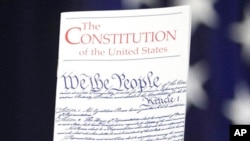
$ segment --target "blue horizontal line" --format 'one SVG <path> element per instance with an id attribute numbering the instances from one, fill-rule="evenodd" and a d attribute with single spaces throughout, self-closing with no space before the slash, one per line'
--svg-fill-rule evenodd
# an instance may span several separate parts
<path id="1" fill-rule="evenodd" d="M 165 56 L 157 57 L 143 58 L 138 58 L 124 59 L 75 59 L 69 60 L 71 59 L 67 60 L 62 60 L 65 61 L 133 61 L 142 60 L 157 59 L 167 58 L 174 57 L 178 57 L 181 55 L 173 55 L 171 56 Z"/>
<path id="2" fill-rule="evenodd" d="M 126 16 L 112 16 L 98 17 L 76 17 L 66 18 L 67 20 L 74 19 L 88 19 L 103 18 L 130 18 L 139 17 L 143 17 L 158 16 L 171 15 L 182 14 L 182 12 L 174 12 L 176 13 L 161 14 L 147 15 L 140 15 Z"/>

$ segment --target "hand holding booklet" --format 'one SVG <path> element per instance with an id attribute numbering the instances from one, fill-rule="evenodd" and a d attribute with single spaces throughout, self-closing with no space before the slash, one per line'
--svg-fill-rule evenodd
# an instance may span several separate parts
<path id="1" fill-rule="evenodd" d="M 54 128 L 54 141 L 162 141 L 179 141 L 184 140 L 186 108 L 187 86 L 189 59 L 191 23 L 190 9 L 189 6 L 180 6 L 178 7 L 132 10 L 102 11 L 66 12 L 61 14 L 61 20 L 59 50 L 55 115 Z"/>

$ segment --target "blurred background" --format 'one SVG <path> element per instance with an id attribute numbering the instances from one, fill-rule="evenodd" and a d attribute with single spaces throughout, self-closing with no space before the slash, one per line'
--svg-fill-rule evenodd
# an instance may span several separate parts
<path id="1" fill-rule="evenodd" d="M 151 8 L 175 6 L 189 4 L 192 9 L 192 33 L 191 44 L 190 65 L 188 89 L 188 103 L 186 123 L 185 141 L 229 141 L 229 128 L 230 124 L 246 124 L 250 125 L 250 21 L 250 1 L 246 0 L 138 0 L 60 0 L 48 1 L 49 0 L 38 1 L 0 0 L 0 77 L 0 141 L 52 141 L 53 137 L 54 112 L 55 100 L 57 63 L 59 36 L 60 12 L 71 11 L 104 10 L 138 9 L 145 8 Z"/>

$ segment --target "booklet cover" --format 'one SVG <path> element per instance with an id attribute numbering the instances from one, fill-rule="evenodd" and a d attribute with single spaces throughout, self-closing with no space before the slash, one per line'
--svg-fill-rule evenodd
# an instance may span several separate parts
<path id="1" fill-rule="evenodd" d="M 189 6 L 181 6 L 177 7 L 149 9 L 127 10 L 108 11 L 66 12 L 61 14 L 60 38 L 57 79 L 56 105 L 55 110 L 54 133 L 54 141 L 154 141 L 180 141 L 184 139 L 186 108 L 187 84 L 188 75 L 191 25 L 190 19 L 191 19 Z"/>

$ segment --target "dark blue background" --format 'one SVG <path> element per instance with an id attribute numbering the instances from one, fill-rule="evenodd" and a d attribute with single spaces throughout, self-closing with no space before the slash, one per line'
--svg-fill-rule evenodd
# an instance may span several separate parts
<path id="1" fill-rule="evenodd" d="M 120 0 L 59 0 L 28 1 L 6 0 L 0 0 L 0 62 L 0 107 L 0 141 L 52 141 L 53 137 L 54 111 L 56 87 L 56 78 L 59 36 L 60 12 L 66 11 L 105 10 L 122 9 Z M 237 82 L 244 79 L 249 86 L 250 80 L 250 67 L 242 59 L 240 53 L 242 48 L 241 45 L 234 42 L 229 38 L 228 31 L 229 25 L 234 22 L 239 22 L 243 20 L 243 9 L 250 3 L 245 0 L 218 0 L 214 6 L 220 17 L 220 23 L 218 29 L 212 29 L 204 25 L 200 25 L 192 36 L 190 62 L 190 67 L 202 59 L 208 61 L 208 66 L 211 70 L 209 79 L 204 83 L 203 87 L 206 91 L 210 100 L 209 107 L 205 110 L 201 110 L 191 106 L 187 114 L 185 141 L 229 141 L 229 125 L 232 123 L 225 117 L 221 111 L 223 101 L 234 98 L 234 89 Z M 160 7 L 171 6 L 167 1 L 162 0 Z M 141 5 L 141 8 L 150 8 L 146 5 Z"/>

